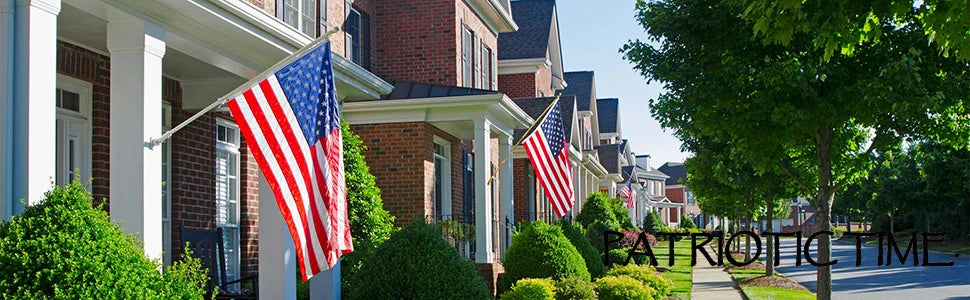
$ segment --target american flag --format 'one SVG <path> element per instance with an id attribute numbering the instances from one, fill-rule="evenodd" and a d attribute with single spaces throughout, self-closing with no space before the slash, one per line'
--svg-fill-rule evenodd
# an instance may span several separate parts
<path id="1" fill-rule="evenodd" d="M 537 129 L 530 134 L 524 141 L 526 151 L 538 179 L 558 218 L 561 218 L 573 208 L 573 193 L 572 174 L 569 160 L 568 147 L 566 142 L 559 103 L 556 101 L 541 120 Z"/>
<path id="2" fill-rule="evenodd" d="M 635 203 L 634 198 L 634 192 L 632 189 L 632 182 L 628 181 L 623 187 L 620 192 L 622 196 L 628 199 L 628 207 L 633 208 Z"/>
<path id="3" fill-rule="evenodd" d="M 339 105 L 336 96 L 329 43 L 324 43 L 262 79 L 228 101 L 228 106 L 271 188 L 295 245 L 296 255 L 304 282 L 317 273 L 332 268 L 340 256 L 353 251 L 347 215 Z"/>

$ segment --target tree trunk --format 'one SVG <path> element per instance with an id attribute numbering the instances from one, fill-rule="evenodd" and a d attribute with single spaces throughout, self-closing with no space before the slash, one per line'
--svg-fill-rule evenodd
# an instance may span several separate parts
<path id="1" fill-rule="evenodd" d="M 867 214 L 864 214 L 863 217 L 863 226 L 862 230 L 863 232 L 867 232 L 869 231 L 868 226 L 869 228 Z"/>
<path id="2" fill-rule="evenodd" d="M 930 220 L 930 213 L 928 210 L 925 214 L 926 224 L 926 228 L 925 232 L 931 232 Z"/>
<path id="3" fill-rule="evenodd" d="M 831 209 L 833 202 L 835 191 L 835 187 L 833 181 L 830 150 L 831 152 L 831 141 L 834 130 L 831 126 L 823 126 L 816 137 L 816 148 L 818 168 L 818 190 L 815 203 L 817 211 L 817 220 L 816 225 L 818 231 L 831 231 Z M 817 267 L 817 300 L 832 300 L 832 270 L 830 265 L 821 265 Z M 823 263 L 831 261 L 832 255 L 832 245 L 831 236 L 827 235 L 820 235 L 818 242 L 817 261 Z"/>
<path id="4" fill-rule="evenodd" d="M 846 217 L 846 232 L 851 232 L 851 220 L 850 215 L 847 214 Z"/>
<path id="5" fill-rule="evenodd" d="M 745 257 L 744 255 L 745 261 L 746 261 L 750 259 L 751 236 L 749 235 L 745 235 L 745 252 L 744 250 Z M 752 231 L 752 215 L 750 212 L 746 215 L 745 220 L 745 230 L 750 231 Z"/>
<path id="6" fill-rule="evenodd" d="M 894 217 L 895 213 L 893 212 L 894 213 L 890 213 L 889 218 L 890 216 L 890 234 L 895 235 L 894 224 Z"/>
<path id="7" fill-rule="evenodd" d="M 774 270 L 774 253 L 773 242 L 774 238 L 770 236 L 766 236 L 767 237 L 767 250 L 768 248 L 766 259 L 766 276 L 773 276 Z M 773 216 L 774 202 L 772 198 L 768 196 L 767 201 L 767 209 L 765 230 L 761 232 L 772 232 L 773 226 Z M 765 236 L 764 234 L 761 236 Z"/>

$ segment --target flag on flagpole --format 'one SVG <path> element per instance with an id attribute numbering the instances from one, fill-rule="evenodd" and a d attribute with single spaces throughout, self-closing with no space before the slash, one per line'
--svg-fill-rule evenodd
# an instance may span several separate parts
<path id="1" fill-rule="evenodd" d="M 631 175 L 631 179 L 625 184 L 621 190 L 621 195 L 626 198 L 628 199 L 628 207 L 630 208 L 634 207 L 635 201 L 635 193 L 632 188 L 632 177 Z"/>
<path id="2" fill-rule="evenodd" d="M 295 245 L 296 255 L 304 281 L 336 264 L 340 256 L 353 251 L 347 215 L 346 192 L 344 177 L 340 112 L 336 95 L 329 42 L 316 45 L 291 62 L 270 73 L 227 102 L 228 106 L 271 189 Z"/>
<path id="3" fill-rule="evenodd" d="M 536 129 L 525 138 L 523 144 L 538 179 L 558 218 L 562 217 L 573 208 L 573 188 L 572 175 L 568 152 L 569 148 L 566 142 L 560 106 L 557 99 L 548 111 L 540 120 Z"/>

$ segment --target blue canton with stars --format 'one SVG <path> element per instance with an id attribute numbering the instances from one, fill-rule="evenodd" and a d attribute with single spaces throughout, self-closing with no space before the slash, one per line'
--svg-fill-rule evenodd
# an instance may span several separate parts
<path id="1" fill-rule="evenodd" d="M 337 99 L 332 66 L 330 44 L 325 43 L 284 67 L 275 73 L 283 92 L 287 98 L 306 139 L 311 147 L 333 130 L 340 128 L 340 113 Z"/>
<path id="2" fill-rule="evenodd" d="M 554 156 L 558 157 L 564 146 L 565 140 L 563 124 L 561 116 L 561 110 L 558 101 L 548 112 L 541 124 L 540 127 L 547 140 L 549 148 Z"/>

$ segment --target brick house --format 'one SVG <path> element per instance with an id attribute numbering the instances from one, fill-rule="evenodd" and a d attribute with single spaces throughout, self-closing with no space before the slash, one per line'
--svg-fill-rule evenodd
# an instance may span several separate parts
<path id="1" fill-rule="evenodd" d="M 681 205 L 681 209 L 679 213 L 675 212 L 671 212 L 671 220 L 679 220 L 682 214 L 690 218 L 700 228 L 704 228 L 713 221 L 712 217 L 703 214 L 699 207 L 696 199 L 690 189 L 685 184 L 687 181 L 687 170 L 683 163 L 677 162 L 668 162 L 657 169 L 670 177 L 666 179 L 665 185 L 666 195 L 670 201 Z"/>

